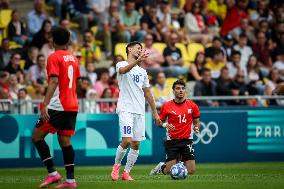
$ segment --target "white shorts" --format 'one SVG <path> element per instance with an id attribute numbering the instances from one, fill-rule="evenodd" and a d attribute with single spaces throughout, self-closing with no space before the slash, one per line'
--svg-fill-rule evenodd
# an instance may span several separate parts
<path id="1" fill-rule="evenodd" d="M 121 137 L 131 137 L 133 141 L 140 141 L 145 140 L 145 115 L 138 114 L 127 112 L 122 111 L 118 113 L 119 118 L 119 122 Z"/>

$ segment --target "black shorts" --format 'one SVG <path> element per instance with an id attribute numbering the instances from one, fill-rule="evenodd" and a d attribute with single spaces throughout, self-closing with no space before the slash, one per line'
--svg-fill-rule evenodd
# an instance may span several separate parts
<path id="1" fill-rule="evenodd" d="M 44 122 L 43 122 L 41 118 L 39 118 L 35 126 L 37 128 L 46 133 L 54 133 L 58 132 L 58 134 L 62 135 L 71 136 L 75 134 L 75 128 L 76 122 L 77 112 L 67 111 L 60 111 L 48 109 L 48 113 L 50 117 L 48 121 Z"/>
<path id="2" fill-rule="evenodd" d="M 181 140 L 169 140 L 165 141 L 166 163 L 167 162 L 174 160 L 179 159 L 184 162 L 190 160 L 195 160 L 194 154 L 194 150 L 193 146 L 192 141 L 191 139 L 183 139 Z"/>

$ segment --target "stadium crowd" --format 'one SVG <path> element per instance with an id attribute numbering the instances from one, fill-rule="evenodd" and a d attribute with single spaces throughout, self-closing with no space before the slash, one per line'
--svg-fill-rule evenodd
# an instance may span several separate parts
<path id="1" fill-rule="evenodd" d="M 188 96 L 218 96 L 271 95 L 276 85 L 284 80 L 284 1 L 278 0 L 135 0 L 35 0 L 33 9 L 26 15 L 21 15 L 21 10 L 12 10 L 9 0 L 0 0 L 0 12 L 9 11 L 8 17 L 0 18 L 11 21 L 5 26 L 1 26 L 0 70 L 0 99 L 42 99 L 46 91 L 47 82 L 46 65 L 47 57 L 54 52 L 51 34 L 52 28 L 61 27 L 68 29 L 71 33 L 70 49 L 74 52 L 80 61 L 82 81 L 78 89 L 78 97 L 90 100 L 86 106 L 92 112 L 115 112 L 115 104 L 104 102 L 92 104 L 91 100 L 108 98 L 117 98 L 119 91 L 116 78 L 115 67 L 116 63 L 125 59 L 125 43 L 135 40 L 141 42 L 149 52 L 149 57 L 141 66 L 149 72 L 153 93 L 158 107 L 173 97 L 171 93 L 171 83 L 178 78 L 184 78 L 187 82 Z M 256 100 L 208 101 L 199 102 L 204 106 L 246 105 L 255 106 Z M 263 106 L 275 103 L 274 101 L 263 101 Z M 110 66 L 103 66 L 109 60 L 114 60 Z"/>

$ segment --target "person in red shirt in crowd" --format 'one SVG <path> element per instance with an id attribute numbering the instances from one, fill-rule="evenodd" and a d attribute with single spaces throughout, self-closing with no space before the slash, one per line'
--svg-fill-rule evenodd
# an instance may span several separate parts
<path id="1" fill-rule="evenodd" d="M 235 1 L 229 1 L 228 7 L 227 10 L 227 14 L 225 18 L 221 27 L 221 31 L 220 32 L 221 36 L 225 36 L 232 30 L 239 26 L 242 19 L 243 18 L 247 18 L 248 16 L 248 14 L 246 10 L 248 4 L 248 0 L 238 0 L 240 1 L 236 1 L 237 5 L 233 2 Z"/>
<path id="2" fill-rule="evenodd" d="M 74 178 L 74 151 L 71 142 L 71 138 L 75 133 L 75 126 L 78 109 L 78 101 L 76 93 L 76 85 L 77 79 L 80 79 L 80 70 L 78 60 L 67 47 L 70 40 L 70 33 L 67 29 L 59 28 L 52 32 L 55 52 L 48 57 L 47 64 L 48 86 L 40 117 L 37 122 L 32 135 L 32 140 L 42 160 L 48 171 L 48 175 L 45 179 L 39 186 L 40 188 L 47 187 L 51 184 L 60 181 L 62 177 L 55 169 L 48 145 L 47 144 L 44 139 L 48 133 L 57 133 L 59 143 L 62 149 L 65 169 L 66 169 L 67 177 L 66 181 L 55 187 L 58 188 L 76 188 L 77 184 Z"/>
<path id="3" fill-rule="evenodd" d="M 194 150 L 192 142 L 193 136 L 193 132 L 199 133 L 200 122 L 199 118 L 200 114 L 199 108 L 193 101 L 185 99 L 186 84 L 182 79 L 175 81 L 172 87 L 175 98 L 172 100 L 167 102 L 161 107 L 160 112 L 160 117 L 161 121 L 157 124 L 160 127 L 168 129 L 166 134 L 167 140 L 165 141 L 166 163 L 161 162 L 149 173 L 152 175 L 157 174 L 161 172 L 164 174 L 169 174 L 170 169 L 173 165 L 177 163 L 177 159 L 181 156 L 184 163 L 187 168 L 189 174 L 193 174 L 196 168 L 194 154 Z M 163 122 L 167 120 L 167 123 Z M 193 125 L 193 130 L 192 129 L 192 123 Z"/>

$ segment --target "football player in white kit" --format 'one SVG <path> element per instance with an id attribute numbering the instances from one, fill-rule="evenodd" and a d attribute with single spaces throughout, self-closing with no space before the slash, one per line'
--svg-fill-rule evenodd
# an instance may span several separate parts
<path id="1" fill-rule="evenodd" d="M 117 62 L 116 67 L 117 77 L 120 91 L 117 106 L 117 111 L 119 118 L 119 123 L 122 140 L 121 144 L 118 147 L 116 153 L 115 162 L 112 168 L 111 176 L 113 181 L 119 180 L 119 173 L 121 162 L 124 157 L 129 146 L 131 147 L 127 156 L 127 162 L 121 177 L 122 180 L 134 180 L 129 174 L 137 159 L 139 154 L 139 146 L 141 141 L 145 139 L 145 97 L 148 102 L 152 110 L 155 121 L 160 122 L 159 116 L 157 112 L 154 99 L 150 91 L 150 87 L 148 77 L 146 70 L 139 66 L 148 56 L 149 53 L 144 50 L 140 42 L 131 42 L 126 46 L 127 61 Z"/>

